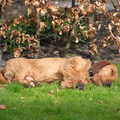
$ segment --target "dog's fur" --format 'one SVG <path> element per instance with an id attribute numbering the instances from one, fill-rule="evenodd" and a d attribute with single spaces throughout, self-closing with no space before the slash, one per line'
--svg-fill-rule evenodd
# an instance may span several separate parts
<path id="1" fill-rule="evenodd" d="M 37 84 L 35 83 L 40 83 L 44 82 L 49 83 L 56 81 L 59 81 L 62 88 L 80 88 L 80 86 L 84 87 L 85 84 L 93 82 L 94 83 L 101 86 L 109 86 L 109 88 L 114 80 L 115 82 L 118 78 L 118 72 L 115 66 L 107 61 L 103 60 L 98 62 L 95 62 L 93 66 L 91 68 L 91 62 L 88 58 L 88 60 L 86 60 L 80 57 L 71 57 L 69 58 L 51 58 L 35 59 L 15 58 L 10 60 L 6 62 L 6 64 L 5 68 L 1 69 L 0 72 L 0 82 L 5 83 L 16 82 L 25 85 L 29 85 L 34 87 Z M 90 69 L 92 72 L 92 78 L 90 78 Z"/>

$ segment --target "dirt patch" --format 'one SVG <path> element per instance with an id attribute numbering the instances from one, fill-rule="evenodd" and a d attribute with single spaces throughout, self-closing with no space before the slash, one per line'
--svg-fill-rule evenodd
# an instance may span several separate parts
<path id="1" fill-rule="evenodd" d="M 112 45 L 108 46 L 104 48 L 102 48 L 102 40 L 98 40 L 100 41 L 96 44 L 100 44 L 98 46 L 98 52 L 99 50 L 98 56 L 98 60 L 103 59 L 105 59 L 111 61 L 111 62 L 116 64 L 120 63 L 120 56 L 117 56 L 118 52 L 118 48 L 116 46 Z M 65 47 L 66 44 L 61 41 L 62 42 L 57 43 L 59 44 L 45 45 L 41 45 L 39 55 L 40 58 L 51 57 L 63 57 L 63 55 Z M 88 48 L 89 47 L 85 44 L 72 44 L 69 50 L 68 51 L 67 57 L 80 56 L 82 56 L 84 58 L 90 58 Z M 13 53 L 10 54 L 6 52 L 3 52 L 2 58 L 2 62 L 1 66 L 4 67 L 6 61 L 12 58 L 13 58 Z"/>
<path id="2" fill-rule="evenodd" d="M 107 31 L 104 30 L 104 27 L 100 29 L 102 30 L 96 33 L 95 38 L 99 38 L 98 39 L 96 43 L 98 46 L 98 60 L 101 59 L 105 59 L 109 60 L 113 63 L 119 63 L 120 59 L 120 56 L 117 56 L 118 52 L 118 50 L 117 46 L 113 45 L 108 46 L 104 48 L 102 48 L 102 41 L 103 37 L 107 35 Z M 66 44 L 61 41 L 58 44 L 46 45 L 47 44 L 41 45 L 39 53 L 39 58 L 50 57 L 63 57 L 64 49 Z M 84 58 L 90 58 L 88 50 L 88 45 L 81 43 L 77 44 L 73 43 L 75 44 L 72 44 L 68 52 L 67 57 L 76 56 L 82 56 Z M 6 11 L 11 11 L 9 12 L 4 13 L 4 16 L 8 17 L 12 16 L 13 18 L 10 18 L 13 20 L 16 16 L 16 12 L 18 16 L 17 17 L 21 14 L 23 14 L 26 9 L 27 9 L 24 5 L 24 1 L 22 4 L 20 0 L 14 0 L 15 3 L 17 3 L 13 5 L 12 10 L 9 10 L 9 7 L 6 8 Z M 13 53 L 10 54 L 6 52 L 3 52 L 2 59 L 1 67 L 3 67 L 5 66 L 5 62 L 10 59 L 13 58 Z M 102 26 L 107 25 L 109 21 L 104 20 L 104 23 L 103 21 Z M 11 14 L 12 12 L 12 15 Z"/>

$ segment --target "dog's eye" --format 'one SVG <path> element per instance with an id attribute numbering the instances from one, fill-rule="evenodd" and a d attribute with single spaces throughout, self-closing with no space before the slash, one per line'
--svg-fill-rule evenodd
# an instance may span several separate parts
<path id="1" fill-rule="evenodd" d="M 112 75 L 114 75 L 114 73 L 113 69 L 111 69 Z"/>

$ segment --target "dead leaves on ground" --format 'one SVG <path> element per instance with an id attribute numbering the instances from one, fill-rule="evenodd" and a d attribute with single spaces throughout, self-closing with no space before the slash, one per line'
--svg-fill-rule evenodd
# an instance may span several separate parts
<path id="1" fill-rule="evenodd" d="M 50 90 L 49 93 L 54 94 L 54 91 L 52 90 Z M 55 91 L 60 92 L 60 88 L 56 88 L 58 89 Z"/>
<path id="2" fill-rule="evenodd" d="M 97 100 L 99 101 L 97 102 L 104 103 L 102 100 Z M 91 98 L 88 100 L 93 100 L 93 98 Z"/>
<path id="3" fill-rule="evenodd" d="M 0 89 L 1 89 L 8 85 L 9 84 L 5 84 L 1 86 L 0 85 Z"/>
<path id="4" fill-rule="evenodd" d="M 2 110 L 6 110 L 6 105 L 2 104 L 0 106 L 1 111 Z M 12 110 L 16 110 L 18 108 L 12 108 Z"/>
<path id="5" fill-rule="evenodd" d="M 6 108 L 7 107 L 3 104 L 1 104 L 0 107 L 1 110 L 5 110 Z"/>
<path id="6" fill-rule="evenodd" d="M 51 97 L 55 98 L 54 91 L 52 90 L 50 90 L 48 94 L 47 95 L 47 96 L 51 96 Z M 58 87 L 56 91 L 59 92 L 60 92 L 60 89 Z M 57 100 L 53 102 L 55 103 L 60 103 L 57 101 Z"/>

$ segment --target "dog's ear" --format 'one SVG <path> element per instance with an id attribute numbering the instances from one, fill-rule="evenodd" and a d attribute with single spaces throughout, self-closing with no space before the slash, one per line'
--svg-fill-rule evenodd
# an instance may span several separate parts
<path id="1" fill-rule="evenodd" d="M 107 65 L 111 64 L 106 60 L 101 60 L 97 62 L 93 65 L 92 66 L 91 68 L 92 70 L 93 75 L 98 73 L 101 69 Z"/>

